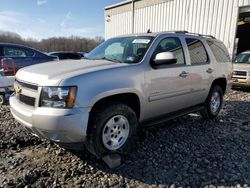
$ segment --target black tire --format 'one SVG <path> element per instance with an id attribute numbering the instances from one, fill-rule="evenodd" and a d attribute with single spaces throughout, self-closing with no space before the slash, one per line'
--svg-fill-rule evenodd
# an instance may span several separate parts
<path id="1" fill-rule="evenodd" d="M 5 105 L 5 99 L 4 95 L 0 95 L 0 105 L 1 107 L 4 103 Z"/>
<path id="2" fill-rule="evenodd" d="M 109 154 L 117 154 L 126 155 L 130 151 L 132 143 L 135 141 L 135 138 L 138 126 L 138 122 L 137 117 L 134 111 L 128 106 L 124 104 L 119 103 L 115 103 L 106 107 L 97 109 L 91 114 L 88 131 L 87 139 L 85 144 L 90 153 L 94 154 L 97 158 L 101 158 Z M 118 115 L 121 115 L 127 118 L 127 119 L 129 123 L 129 132 L 128 137 L 125 143 L 119 149 L 115 150 L 110 150 L 105 147 L 103 142 L 102 139 L 103 130 L 105 126 L 105 124 L 113 117 Z"/>
<path id="3" fill-rule="evenodd" d="M 208 96 L 204 104 L 204 109 L 200 111 L 201 114 L 203 118 L 208 119 L 212 119 L 217 117 L 220 112 L 221 108 L 222 108 L 223 100 L 223 92 L 220 86 L 216 85 L 215 86 L 211 86 L 213 87 L 211 88 Z M 220 103 L 217 110 L 212 112 L 211 107 L 212 100 L 211 100 L 214 93 L 218 93 L 219 94 L 220 102 Z"/>

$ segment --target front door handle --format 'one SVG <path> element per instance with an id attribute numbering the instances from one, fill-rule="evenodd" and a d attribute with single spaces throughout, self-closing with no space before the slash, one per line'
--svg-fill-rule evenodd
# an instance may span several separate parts
<path id="1" fill-rule="evenodd" d="M 212 68 L 208 68 L 206 72 L 210 74 L 214 71 Z"/>
<path id="2" fill-rule="evenodd" d="M 189 73 L 184 71 L 179 75 L 179 76 L 183 78 L 185 78 L 189 76 Z"/>

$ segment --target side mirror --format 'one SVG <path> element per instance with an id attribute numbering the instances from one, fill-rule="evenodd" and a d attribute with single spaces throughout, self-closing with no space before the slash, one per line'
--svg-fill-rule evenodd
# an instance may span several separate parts
<path id="1" fill-rule="evenodd" d="M 168 65 L 177 63 L 177 59 L 175 55 L 173 54 L 175 53 L 169 52 L 161 52 L 163 53 L 158 53 L 155 58 L 154 61 L 155 65 Z"/>

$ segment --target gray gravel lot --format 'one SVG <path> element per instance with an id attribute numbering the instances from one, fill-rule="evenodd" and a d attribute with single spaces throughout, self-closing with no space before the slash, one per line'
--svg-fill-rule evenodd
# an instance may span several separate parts
<path id="1" fill-rule="evenodd" d="M 225 97 L 226 101 L 223 110 L 219 117 L 213 120 L 205 121 L 199 115 L 195 114 L 188 115 L 168 122 L 160 127 L 147 129 L 141 131 L 137 143 L 136 150 L 124 159 L 124 163 L 119 168 L 111 170 L 100 160 L 96 159 L 85 151 L 83 152 L 76 152 L 66 151 L 47 141 L 42 141 L 26 132 L 12 117 L 7 106 L 0 108 L 0 187 L 117 187 L 215 187 L 219 186 L 224 187 L 250 187 L 250 91 L 232 91 Z"/>

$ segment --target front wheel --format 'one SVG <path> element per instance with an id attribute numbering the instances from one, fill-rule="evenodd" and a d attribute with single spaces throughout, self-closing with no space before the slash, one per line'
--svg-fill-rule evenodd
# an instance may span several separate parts
<path id="1" fill-rule="evenodd" d="M 93 154 L 99 158 L 104 157 L 105 155 L 117 153 L 120 154 L 127 154 L 130 149 L 135 137 L 138 124 L 137 117 L 134 111 L 128 106 L 124 104 L 113 104 L 108 107 L 97 109 L 91 117 L 89 130 L 87 138 L 86 145 L 87 149 Z"/>
<path id="2" fill-rule="evenodd" d="M 201 110 L 201 115 L 206 119 L 211 119 L 217 117 L 222 107 L 223 99 L 223 92 L 221 88 L 222 87 L 215 85 L 217 86 L 213 86 L 210 91 L 208 96 L 204 105 L 205 105 L 203 110 Z"/>

